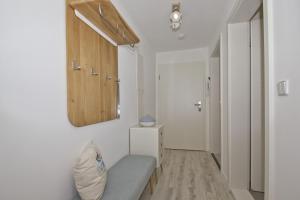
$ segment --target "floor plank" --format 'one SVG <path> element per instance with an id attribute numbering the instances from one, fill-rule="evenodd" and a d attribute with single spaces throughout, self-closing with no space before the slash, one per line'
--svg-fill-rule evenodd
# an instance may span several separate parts
<path id="1" fill-rule="evenodd" d="M 202 151 L 169 150 L 166 150 L 165 160 L 163 164 L 164 170 L 162 174 L 160 175 L 158 183 L 155 188 L 154 192 L 152 196 L 146 191 L 140 200 L 234 200 L 233 196 L 225 180 L 221 174 L 210 153 Z"/>

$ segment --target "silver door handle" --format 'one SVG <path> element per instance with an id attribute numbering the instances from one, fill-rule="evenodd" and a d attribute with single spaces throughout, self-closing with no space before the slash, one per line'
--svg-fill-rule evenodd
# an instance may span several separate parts
<path id="1" fill-rule="evenodd" d="M 203 102 L 199 101 L 193 105 L 197 107 L 198 107 L 198 111 L 201 112 L 202 108 L 202 103 Z"/>

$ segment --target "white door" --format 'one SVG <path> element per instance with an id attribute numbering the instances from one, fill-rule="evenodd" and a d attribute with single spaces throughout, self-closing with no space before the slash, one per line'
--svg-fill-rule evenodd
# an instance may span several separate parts
<path id="1" fill-rule="evenodd" d="M 251 22 L 251 190 L 263 192 L 264 190 L 264 141 L 264 94 L 264 56 L 263 52 L 264 48 L 263 43 L 263 25 L 262 14 L 260 11 L 254 18 Z"/>
<path id="2" fill-rule="evenodd" d="M 166 148 L 176 149 L 199 150 L 206 150 L 205 117 L 205 70 L 205 62 L 190 62 L 188 63 L 182 63 L 158 65 L 159 80 L 158 81 L 158 122 L 165 125 L 164 130 L 165 133 L 164 144 Z M 200 105 L 194 105 L 196 104 L 202 104 Z"/>

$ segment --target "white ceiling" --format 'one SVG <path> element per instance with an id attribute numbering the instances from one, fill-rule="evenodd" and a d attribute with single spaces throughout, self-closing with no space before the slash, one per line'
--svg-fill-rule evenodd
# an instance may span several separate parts
<path id="1" fill-rule="evenodd" d="M 140 30 L 155 49 L 157 51 L 165 51 L 196 48 L 208 46 L 215 35 L 221 22 L 227 13 L 228 4 L 233 2 L 230 0 L 181 0 L 181 10 L 183 14 L 183 23 L 181 29 L 176 32 L 174 32 L 170 29 L 169 16 L 171 12 L 171 4 L 172 0 L 122 0 L 122 5 L 128 12 L 133 21 L 136 23 Z M 184 33 L 185 37 L 182 41 L 177 38 L 180 33 Z"/>

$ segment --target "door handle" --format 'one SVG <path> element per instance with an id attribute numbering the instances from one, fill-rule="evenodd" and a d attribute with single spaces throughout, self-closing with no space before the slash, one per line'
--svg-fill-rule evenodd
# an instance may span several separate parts
<path id="1" fill-rule="evenodd" d="M 193 105 L 197 107 L 198 107 L 198 111 L 201 112 L 202 110 L 202 103 L 203 102 L 199 101 Z"/>

